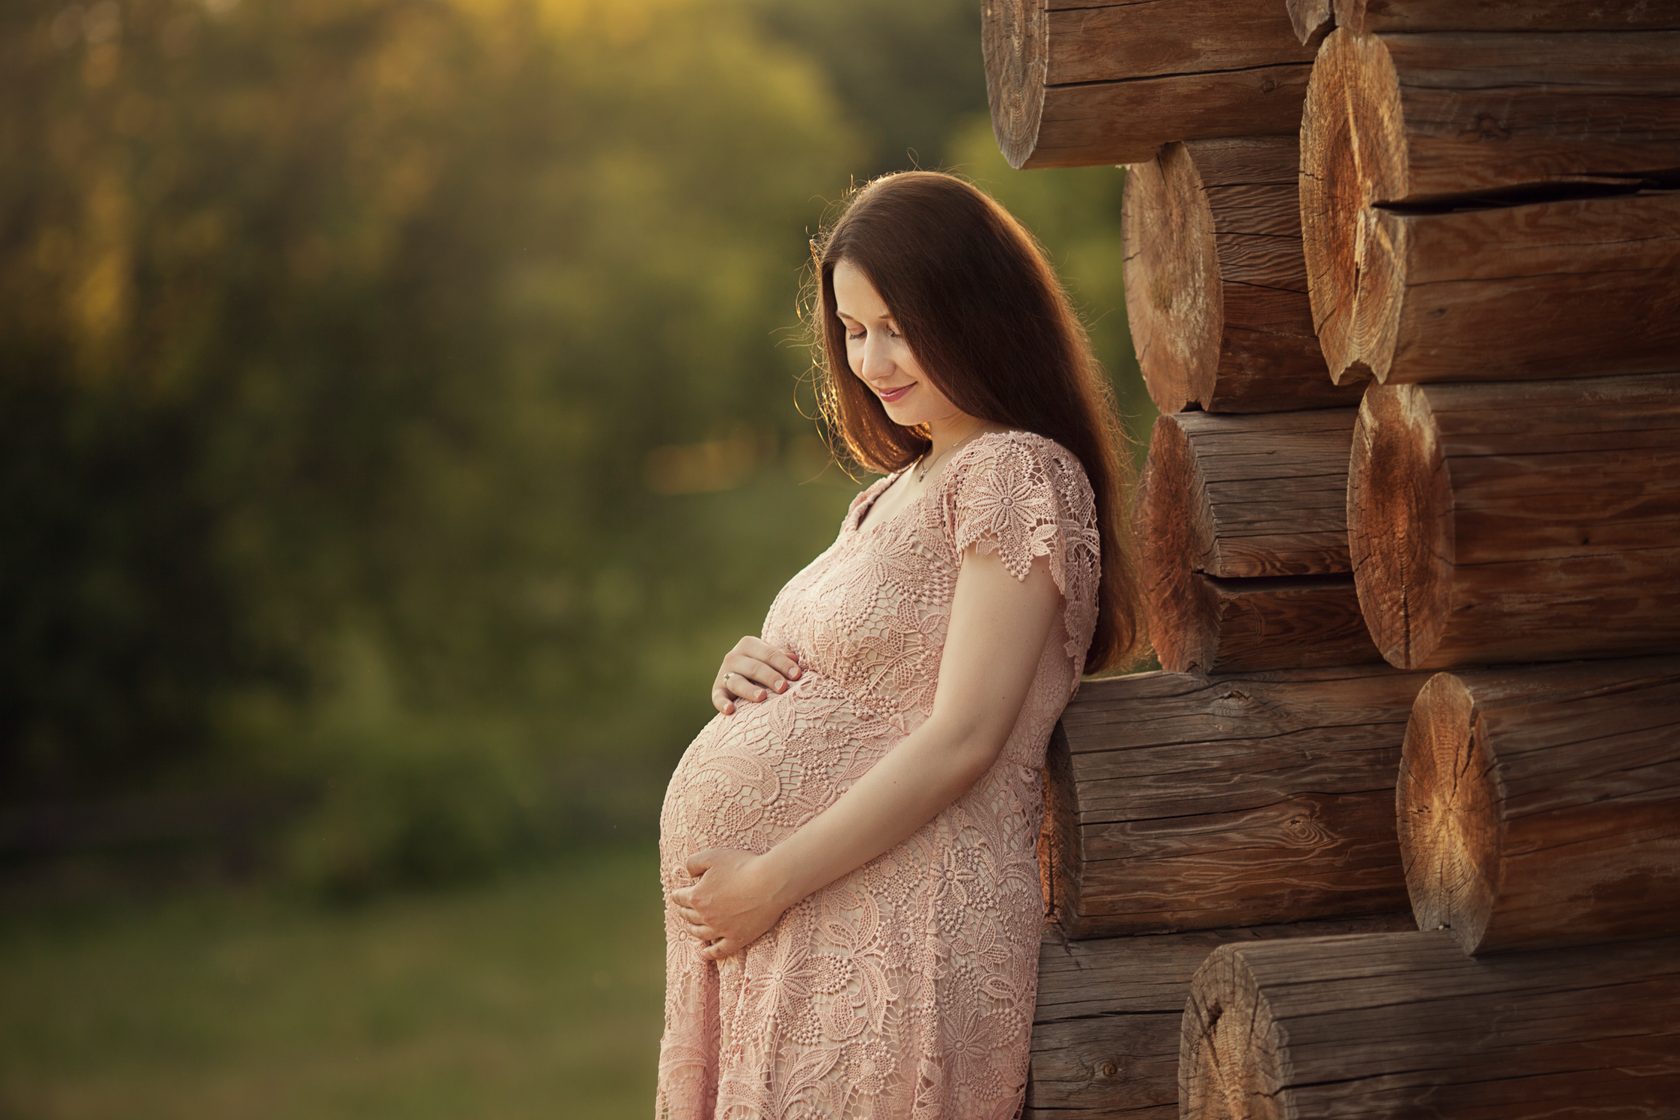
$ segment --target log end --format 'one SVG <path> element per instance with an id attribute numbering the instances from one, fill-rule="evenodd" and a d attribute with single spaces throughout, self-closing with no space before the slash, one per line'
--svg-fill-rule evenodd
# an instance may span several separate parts
<path id="1" fill-rule="evenodd" d="M 1146 619 L 1155 651 L 1164 670 L 1179 672 L 1211 665 L 1219 631 L 1217 598 L 1203 573 L 1213 559 L 1212 516 L 1207 506 L 1207 493 L 1181 414 L 1162 414 L 1154 423 L 1144 470 L 1137 492 L 1135 512 Z"/>
<path id="2" fill-rule="evenodd" d="M 1369 0 L 1332 0 L 1330 5 L 1333 9 L 1331 19 L 1333 27 L 1345 29 L 1352 35 L 1364 35 L 1375 30 L 1374 21 L 1370 18 L 1369 7 Z M 1379 0 L 1379 10 L 1390 11 L 1392 6 L 1385 0 Z"/>
<path id="3" fill-rule="evenodd" d="M 1066 732 L 1058 721 L 1047 746 L 1044 789 L 1044 814 L 1038 849 L 1041 885 L 1046 915 L 1071 934 L 1078 936 L 1085 925 L 1080 909 L 1080 873 L 1083 861 L 1082 841 L 1080 836 L 1078 794 Z"/>
<path id="4" fill-rule="evenodd" d="M 1047 16 L 1040 4 L 1026 0 L 988 0 L 983 6 L 982 47 L 988 101 L 995 137 L 1008 164 L 1017 171 L 1028 164 L 1037 147 L 1044 106 L 1048 61 Z"/>
<path id="5" fill-rule="evenodd" d="M 1283 1083 L 1276 1066 L 1280 1051 L 1277 1029 L 1258 981 L 1245 960 L 1239 943 L 1227 943 L 1212 950 L 1193 975 L 1182 1020 L 1178 1066 L 1179 1115 L 1187 1117 L 1228 1117 L 1246 1120 L 1272 1120 L 1282 1115 Z"/>
<path id="6" fill-rule="evenodd" d="M 1467 955 L 1475 953 L 1486 933 L 1499 883 L 1500 849 L 1495 765 L 1489 753 L 1472 693 L 1460 677 L 1444 672 L 1433 675 L 1417 695 L 1405 731 L 1395 797 L 1397 831 L 1407 889 L 1420 930 L 1448 929 Z"/>
<path id="7" fill-rule="evenodd" d="M 1374 379 L 1373 371 L 1364 361 L 1356 359 L 1338 368 L 1333 367 L 1329 368 L 1330 381 L 1337 386 L 1354 386 L 1363 384 Z"/>
<path id="8" fill-rule="evenodd" d="M 1286 0 L 1286 9 L 1297 40 L 1304 46 L 1312 46 L 1321 42 L 1334 27 L 1332 4 L 1331 0 Z"/>
<path id="9" fill-rule="evenodd" d="M 1174 413 L 1193 405 L 1206 409 L 1213 399 L 1223 332 L 1223 286 L 1217 258 L 1213 215 L 1201 177 L 1185 143 L 1177 142 L 1164 146 L 1155 160 L 1127 167 L 1122 214 L 1128 321 L 1140 369 L 1152 399 L 1161 413 Z"/>
<path id="10" fill-rule="evenodd" d="M 1350 556 L 1360 612 L 1378 650 L 1387 662 L 1401 669 L 1441 668 L 1432 659 L 1440 645 L 1450 610 L 1455 551 L 1452 488 L 1434 417 L 1422 387 L 1413 385 L 1373 385 L 1365 391 L 1358 413 L 1350 456 L 1346 501 Z"/>
<path id="11" fill-rule="evenodd" d="M 1391 320 L 1396 285 L 1382 274 L 1396 253 L 1381 240 L 1386 231 L 1372 208 L 1402 192 L 1406 173 L 1400 86 L 1395 65 L 1379 36 L 1358 36 L 1340 28 L 1326 37 L 1315 57 L 1300 124 L 1299 205 L 1311 316 L 1332 381 L 1339 385 L 1371 376 L 1380 341 L 1372 337 L 1367 322 Z"/>

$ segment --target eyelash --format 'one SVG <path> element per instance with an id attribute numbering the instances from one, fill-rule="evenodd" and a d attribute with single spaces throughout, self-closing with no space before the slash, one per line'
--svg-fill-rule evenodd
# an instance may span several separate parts
<path id="1" fill-rule="evenodd" d="M 855 334 L 848 331 L 846 337 L 853 340 L 858 340 L 863 338 L 867 332 L 861 331 Z M 887 332 L 890 336 L 895 338 L 900 337 L 899 333 L 888 328 Z"/>

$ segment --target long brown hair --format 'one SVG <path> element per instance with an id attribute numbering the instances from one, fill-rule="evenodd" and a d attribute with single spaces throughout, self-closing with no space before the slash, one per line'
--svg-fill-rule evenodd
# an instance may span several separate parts
<path id="1" fill-rule="evenodd" d="M 879 293 L 928 378 L 963 412 L 992 422 L 1037 433 L 1060 443 L 1080 459 L 1095 495 L 1102 551 L 1097 623 L 1086 661 L 1087 671 L 1135 667 L 1147 642 L 1141 623 L 1137 570 L 1127 515 L 1134 471 L 1129 438 L 1118 417 L 1111 385 L 1092 349 L 1087 333 L 1037 239 L 996 201 L 967 181 L 949 173 L 920 170 L 884 174 L 853 190 L 810 244 L 813 262 L 802 286 L 801 309 L 812 346 L 820 424 L 833 454 L 880 473 L 901 469 L 931 446 L 925 426 L 901 427 L 851 371 L 832 285 L 834 265 L 843 258 L 861 271 Z"/>

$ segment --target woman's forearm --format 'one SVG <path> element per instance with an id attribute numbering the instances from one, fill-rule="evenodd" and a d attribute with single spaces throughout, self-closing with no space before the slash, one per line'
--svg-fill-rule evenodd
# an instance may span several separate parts
<path id="1" fill-rule="evenodd" d="M 826 809 L 764 853 L 781 898 L 789 906 L 906 839 L 969 789 L 987 770 L 996 757 L 968 733 L 930 718 L 900 741 Z"/>

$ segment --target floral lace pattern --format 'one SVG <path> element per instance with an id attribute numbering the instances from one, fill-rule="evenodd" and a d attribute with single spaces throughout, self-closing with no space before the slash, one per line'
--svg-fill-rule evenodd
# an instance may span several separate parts
<path id="1" fill-rule="evenodd" d="M 1042 763 L 1050 732 L 1078 685 L 1095 623 L 1100 541 L 1091 486 L 1075 455 L 1036 432 L 985 432 L 957 449 L 935 483 L 888 517 L 869 516 L 874 501 L 903 471 L 879 479 L 853 498 L 834 543 L 780 589 L 760 634 L 771 645 L 798 652 L 805 669 L 786 691 L 714 716 L 692 741 L 674 769 L 661 811 L 659 843 L 667 936 L 665 1026 L 659 1050 L 657 1120 L 938 1120 L 1013 1120 L 1024 1101 L 1043 906 L 1035 848 L 1042 817 Z M 792 906 L 765 934 L 734 955 L 708 962 L 670 901 L 670 891 L 693 881 L 683 864 L 690 853 L 712 845 L 763 852 L 827 807 L 930 713 L 957 574 L 968 549 L 996 557 L 1020 580 L 1042 556 L 1063 596 L 1063 633 L 1047 639 L 1027 701 L 997 762 L 976 784 L 906 840 Z"/>

